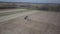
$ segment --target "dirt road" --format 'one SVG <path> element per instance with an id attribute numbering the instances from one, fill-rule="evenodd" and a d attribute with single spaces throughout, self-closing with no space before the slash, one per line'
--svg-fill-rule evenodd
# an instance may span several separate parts
<path id="1" fill-rule="evenodd" d="M 27 14 L 22 16 L 16 17 L 18 18 L 13 19 L 3 22 L 1 22 L 0 27 L 0 34 L 60 34 L 60 20 L 59 22 L 60 18 L 60 12 L 38 12 L 34 13 L 28 14 L 29 18 L 31 18 L 31 21 L 24 20 L 24 18 Z"/>

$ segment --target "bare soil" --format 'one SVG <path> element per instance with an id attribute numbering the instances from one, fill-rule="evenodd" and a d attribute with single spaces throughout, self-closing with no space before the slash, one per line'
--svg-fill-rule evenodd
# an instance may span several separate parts
<path id="1" fill-rule="evenodd" d="M 24 20 L 24 17 L 26 16 L 21 16 L 17 18 L 9 20 L 10 21 L 1 22 L 0 27 L 0 34 L 60 34 L 60 12 L 36 12 L 38 13 L 28 15 L 31 20 L 30 21 L 28 20 Z"/>

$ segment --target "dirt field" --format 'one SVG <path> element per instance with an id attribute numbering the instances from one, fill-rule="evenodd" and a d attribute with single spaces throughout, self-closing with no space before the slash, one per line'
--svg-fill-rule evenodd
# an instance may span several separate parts
<path id="1" fill-rule="evenodd" d="M 28 15 L 31 20 L 24 20 L 24 17 L 26 16 L 21 16 L 17 18 L 9 20 L 9 21 L 2 22 L 0 25 L 0 34 L 60 34 L 60 12 L 36 12 L 38 13 Z M 4 25 L 4 23 L 5 23 L 5 24 Z"/>

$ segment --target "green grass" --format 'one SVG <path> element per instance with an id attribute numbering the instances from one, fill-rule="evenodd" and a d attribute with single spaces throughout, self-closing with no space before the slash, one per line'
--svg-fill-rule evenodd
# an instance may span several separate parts
<path id="1" fill-rule="evenodd" d="M 8 12 L 0 13 L 0 17 L 4 16 L 13 14 L 20 13 L 25 12 L 23 11 L 15 11 L 13 12 Z"/>

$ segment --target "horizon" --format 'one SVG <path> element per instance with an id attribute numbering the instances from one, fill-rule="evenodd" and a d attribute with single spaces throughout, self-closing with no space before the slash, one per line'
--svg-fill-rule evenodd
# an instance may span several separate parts
<path id="1" fill-rule="evenodd" d="M 60 3 L 60 0 L 0 0 L 0 1 L 5 2 L 24 2 L 35 3 Z"/>
<path id="2" fill-rule="evenodd" d="M 39 4 L 60 4 L 60 3 L 39 3 L 27 2 L 15 2 L 16 3 L 28 3 Z M 5 2 L 8 3 L 10 3 L 6 1 L 0 1 L 1 4 L 2 2 L 5 3 Z M 14 3 L 14 2 L 9 2 L 12 3 Z"/>

